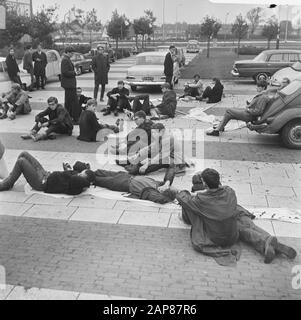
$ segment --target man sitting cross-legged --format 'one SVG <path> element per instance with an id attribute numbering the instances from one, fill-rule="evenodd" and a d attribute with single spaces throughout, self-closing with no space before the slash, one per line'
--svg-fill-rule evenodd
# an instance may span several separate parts
<path id="1" fill-rule="evenodd" d="M 234 119 L 243 121 L 247 123 L 254 121 L 258 117 L 262 115 L 266 107 L 270 100 L 268 96 L 265 91 L 267 88 L 267 82 L 262 80 L 262 81 L 257 82 L 257 91 L 258 93 L 247 106 L 247 107 L 243 109 L 239 108 L 231 108 L 227 109 L 223 118 L 217 127 L 211 131 L 206 133 L 208 135 L 215 136 L 219 136 L 220 132 L 224 131 L 225 127 L 230 120 Z"/>
<path id="2" fill-rule="evenodd" d="M 13 169 L 7 178 L 0 182 L 0 191 L 10 190 L 18 179 L 23 174 L 26 180 L 34 190 L 41 191 L 46 193 L 59 194 L 78 195 L 88 188 L 95 182 L 95 176 L 94 172 L 88 169 L 81 172 L 81 173 L 72 170 L 64 171 L 58 171 L 50 172 L 45 170 L 36 158 L 35 158 L 27 152 L 22 152 L 18 157 Z"/>
<path id="3" fill-rule="evenodd" d="M 253 220 L 255 216 L 242 207 L 237 204 L 236 196 L 234 190 L 226 186 L 221 186 L 220 179 L 218 172 L 212 169 L 207 169 L 202 172 L 195 174 L 192 179 L 192 192 L 200 191 L 195 197 L 191 196 L 187 191 L 180 192 L 177 197 L 183 208 L 183 221 L 192 225 L 192 241 L 197 246 L 203 242 L 203 229 L 199 228 L 199 224 L 202 219 L 207 231 L 212 229 L 207 227 L 207 220 L 213 225 L 216 219 L 221 220 L 225 219 L 227 215 L 231 214 L 236 217 L 236 221 L 240 240 L 252 246 L 255 250 L 264 255 L 264 262 L 270 264 L 277 254 L 283 254 L 293 260 L 296 256 L 296 251 L 292 248 L 285 245 L 279 242 L 276 237 L 272 236 L 264 230 L 254 224 Z M 226 225 L 220 230 L 226 232 Z M 212 231 L 211 235 L 216 234 Z M 216 228 L 218 226 L 216 221 Z"/>
<path id="4" fill-rule="evenodd" d="M 194 75 L 194 81 L 185 83 L 184 92 L 184 94 L 178 98 L 183 98 L 187 96 L 193 97 L 195 98 L 203 95 L 203 84 L 199 74 L 195 74 L 197 75 Z"/>
<path id="5" fill-rule="evenodd" d="M 157 181 L 149 177 L 143 176 L 133 176 L 126 172 L 119 172 L 103 170 L 100 169 L 95 171 L 95 185 L 101 187 L 114 191 L 130 193 L 132 198 L 136 198 L 144 200 L 147 200 L 163 204 L 171 202 L 175 199 L 175 193 L 171 186 L 173 182 L 175 174 L 174 168 L 170 168 L 166 171 L 164 181 Z M 90 167 L 90 165 L 79 162 L 72 168 L 80 172 Z"/>
<path id="6" fill-rule="evenodd" d="M 56 97 L 50 97 L 47 101 L 48 105 L 47 109 L 39 113 L 35 118 L 35 124 L 33 128 L 29 134 L 24 135 L 20 136 L 24 139 L 33 139 L 34 142 L 42 140 L 53 139 L 55 138 L 55 133 L 68 135 L 72 135 L 73 126 L 71 117 L 66 109 L 60 104 L 59 105 Z M 41 128 L 47 128 L 44 134 L 38 134 Z"/>
<path id="7" fill-rule="evenodd" d="M 79 120 L 79 124 L 80 134 L 77 139 L 82 141 L 93 142 L 97 141 L 97 135 L 100 130 L 107 129 L 107 134 L 110 134 L 112 132 L 117 133 L 123 130 L 123 123 L 124 123 L 123 119 L 119 119 L 118 126 L 99 123 L 96 116 L 95 112 L 97 104 L 96 99 L 89 99 L 86 106 L 82 112 Z"/>

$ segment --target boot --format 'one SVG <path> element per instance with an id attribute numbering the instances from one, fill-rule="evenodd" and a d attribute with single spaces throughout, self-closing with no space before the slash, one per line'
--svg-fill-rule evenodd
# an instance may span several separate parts
<path id="1" fill-rule="evenodd" d="M 266 241 L 265 246 L 264 259 L 264 263 L 268 264 L 272 262 L 272 261 L 275 257 L 275 249 L 274 249 L 277 245 L 278 242 L 276 237 L 270 236 Z"/>
<path id="2" fill-rule="evenodd" d="M 35 142 L 43 140 L 47 140 L 48 138 L 47 134 L 45 133 L 41 134 L 37 134 L 33 139 L 34 143 Z"/>
<path id="3" fill-rule="evenodd" d="M 297 254 L 296 250 L 291 247 L 288 246 L 278 242 L 277 243 L 275 247 L 274 246 L 276 253 L 281 254 L 283 254 L 290 259 L 294 259 L 295 258 Z"/>

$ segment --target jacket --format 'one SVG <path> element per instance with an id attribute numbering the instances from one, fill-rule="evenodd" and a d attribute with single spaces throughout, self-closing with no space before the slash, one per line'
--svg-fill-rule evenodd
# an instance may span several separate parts
<path id="1" fill-rule="evenodd" d="M 18 72 L 20 72 L 17 62 L 14 56 L 13 56 L 9 54 L 6 58 L 6 60 L 7 72 L 10 78 L 11 78 L 17 75 Z"/>
<path id="2" fill-rule="evenodd" d="M 70 58 L 65 54 L 61 62 L 61 87 L 66 88 L 76 88 L 76 74 L 74 68 L 74 66 Z"/>
<path id="3" fill-rule="evenodd" d="M 40 122 L 40 119 L 45 117 L 48 116 L 50 125 L 51 124 L 56 125 L 58 124 L 67 127 L 69 130 L 70 135 L 71 135 L 73 128 L 73 124 L 70 116 L 68 112 L 62 105 L 58 104 L 56 109 L 52 111 L 49 107 L 45 110 L 36 115 L 35 120 L 36 122 Z"/>
<path id="4" fill-rule="evenodd" d="M 271 100 L 266 94 L 262 93 L 260 93 L 254 97 L 250 103 L 247 108 L 247 112 L 254 116 L 261 116 L 264 112 L 265 109 L 267 105 L 270 101 Z"/>
<path id="5" fill-rule="evenodd" d="M 12 91 L 6 94 L 5 98 L 12 104 L 18 106 L 23 106 L 23 113 L 26 114 L 30 113 L 32 109 L 31 108 L 29 101 L 29 98 L 26 92 L 22 90 L 17 93 L 15 93 Z"/>
<path id="6" fill-rule="evenodd" d="M 153 123 L 154 122 L 148 119 L 145 119 L 145 121 L 127 134 L 127 149 L 129 152 L 130 147 L 134 145 L 136 143 L 141 139 L 142 139 L 140 147 L 146 146 L 145 147 L 150 145 L 151 143 L 151 132 Z"/>
<path id="7" fill-rule="evenodd" d="M 169 77 L 173 76 L 173 72 L 174 62 L 172 58 L 172 56 L 170 52 L 168 52 L 165 57 L 164 64 L 164 72 L 165 76 L 169 76 Z"/>
<path id="8" fill-rule="evenodd" d="M 167 90 L 163 95 L 162 103 L 156 106 L 156 107 L 162 115 L 164 115 L 174 118 L 177 104 L 177 100 L 176 93 L 172 90 Z"/>
<path id="9" fill-rule="evenodd" d="M 23 69 L 29 71 L 33 69 L 33 63 L 32 54 L 28 51 L 29 52 L 25 52 L 23 59 Z"/>
<path id="10" fill-rule="evenodd" d="M 95 81 L 95 83 L 102 84 L 102 85 L 107 84 L 108 84 L 108 73 L 110 69 L 110 65 L 109 61 L 108 56 L 102 54 L 98 54 L 92 58 L 92 70 L 94 71 L 95 77 L 94 75 Z"/>
<path id="11" fill-rule="evenodd" d="M 220 102 L 223 94 L 223 89 L 224 89 L 223 85 L 219 82 L 215 84 L 210 93 L 209 100 L 208 98 L 208 103 L 215 103 Z"/>
<path id="12" fill-rule="evenodd" d="M 77 139 L 80 140 L 90 142 L 95 142 L 96 140 L 97 133 L 102 127 L 97 120 L 97 118 L 94 112 L 89 110 L 84 110 L 86 111 L 82 111 L 79 121 L 79 124 L 80 134 Z"/>
<path id="13" fill-rule="evenodd" d="M 42 50 L 41 53 L 35 51 L 32 56 L 32 60 L 34 61 L 34 73 L 38 75 L 45 75 L 45 69 L 47 65 L 47 57 L 46 55 Z M 40 61 L 37 60 L 39 59 Z"/>

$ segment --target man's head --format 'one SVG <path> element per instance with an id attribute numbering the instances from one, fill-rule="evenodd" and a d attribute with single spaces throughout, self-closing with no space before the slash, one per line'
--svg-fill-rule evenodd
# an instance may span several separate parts
<path id="1" fill-rule="evenodd" d="M 10 48 L 9 53 L 9 54 L 13 56 L 14 54 L 14 48 Z"/>
<path id="2" fill-rule="evenodd" d="M 19 84 L 15 83 L 13 83 L 11 87 L 12 91 L 15 93 L 17 93 L 21 91 L 21 86 Z"/>
<path id="3" fill-rule="evenodd" d="M 202 190 L 206 189 L 205 188 L 201 175 L 202 172 L 199 172 L 195 174 L 194 175 L 192 178 L 192 190 L 190 191 L 194 192 Z"/>
<path id="4" fill-rule="evenodd" d="M 40 51 L 38 52 L 42 51 L 42 47 L 41 44 L 38 44 L 37 49 L 37 51 Z"/>
<path id="5" fill-rule="evenodd" d="M 97 47 L 97 51 L 99 54 L 103 54 L 104 53 L 104 49 L 103 46 L 99 45 Z"/>
<path id="6" fill-rule="evenodd" d="M 137 111 L 134 115 L 134 120 L 137 126 L 139 126 L 143 123 L 145 122 L 146 118 L 146 113 L 144 111 L 140 110 L 141 111 Z"/>
<path id="7" fill-rule="evenodd" d="M 217 171 L 213 169 L 208 168 L 201 172 L 200 177 L 201 175 L 201 180 L 205 187 L 206 187 L 209 189 L 217 189 L 220 185 L 221 184 L 220 180 L 220 176 L 218 172 Z"/>
<path id="8" fill-rule="evenodd" d="M 76 91 L 78 98 L 82 95 L 82 88 L 78 87 L 77 87 Z"/>
<path id="9" fill-rule="evenodd" d="M 176 49 L 174 45 L 171 45 L 169 48 L 169 50 L 171 54 L 175 54 Z"/>
<path id="10" fill-rule="evenodd" d="M 161 123 L 157 123 L 153 125 L 152 124 L 151 131 L 152 135 L 154 139 L 158 138 L 164 135 L 165 131 L 165 126 Z"/>
<path id="11" fill-rule="evenodd" d="M 286 86 L 290 84 L 290 79 L 286 77 L 284 77 L 281 82 L 280 89 L 282 89 L 286 87 Z"/>
<path id="12" fill-rule="evenodd" d="M 65 48 L 65 54 L 70 57 L 71 57 L 75 51 L 73 47 L 71 46 L 69 46 Z"/>
<path id="13" fill-rule="evenodd" d="M 171 89 L 171 87 L 169 83 L 164 83 L 161 87 L 163 93 L 164 93 L 169 90 Z"/>
<path id="14" fill-rule="evenodd" d="M 51 110 L 55 110 L 57 107 L 58 103 L 58 99 L 55 97 L 49 97 L 47 101 L 48 105 L 48 106 Z"/>
<path id="15" fill-rule="evenodd" d="M 162 196 L 163 195 L 169 199 L 170 199 L 170 202 L 174 201 L 176 197 L 177 191 L 177 189 L 172 186 L 169 187 L 169 188 L 162 192 Z"/>
<path id="16" fill-rule="evenodd" d="M 87 180 L 90 184 L 94 184 L 95 182 L 95 173 L 91 170 L 87 169 L 83 171 L 78 174 L 78 176 L 79 176 Z"/>
<path id="17" fill-rule="evenodd" d="M 32 51 L 32 44 L 31 46 L 30 44 L 26 46 L 25 49 L 27 51 Z"/>
<path id="18" fill-rule="evenodd" d="M 121 80 L 120 79 L 117 83 L 119 89 L 122 89 L 124 86 L 124 82 Z"/>
<path id="19" fill-rule="evenodd" d="M 96 111 L 97 101 L 94 99 L 90 99 L 87 101 L 86 110 L 87 110 L 95 112 Z"/>
<path id="20" fill-rule="evenodd" d="M 268 84 L 266 80 L 259 80 L 256 85 L 257 92 L 261 92 L 267 89 Z"/>
<path id="21" fill-rule="evenodd" d="M 200 75 L 198 74 L 197 74 L 195 76 L 194 74 L 194 79 L 197 83 L 200 79 Z"/>

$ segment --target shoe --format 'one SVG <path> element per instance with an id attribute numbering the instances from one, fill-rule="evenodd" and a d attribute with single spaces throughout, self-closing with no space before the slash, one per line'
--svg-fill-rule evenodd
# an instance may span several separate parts
<path id="1" fill-rule="evenodd" d="M 283 254 L 289 258 L 290 259 L 294 259 L 297 255 L 297 254 L 296 250 L 291 247 L 288 246 L 278 242 L 277 240 L 277 243 L 275 247 L 274 246 L 276 253 Z"/>
<path id="2" fill-rule="evenodd" d="M 47 140 L 47 138 L 48 138 L 46 134 L 37 134 L 33 139 L 34 143 L 35 142 L 43 140 Z"/>
<path id="3" fill-rule="evenodd" d="M 278 242 L 276 237 L 270 236 L 266 241 L 265 246 L 264 259 L 264 263 L 268 264 L 272 262 L 272 261 L 275 257 L 275 249 L 273 249 L 277 246 L 277 242 Z"/>
<path id="4" fill-rule="evenodd" d="M 53 140 L 57 139 L 56 138 L 56 137 L 55 133 L 52 133 L 48 135 L 48 139 Z"/>
<path id="5" fill-rule="evenodd" d="M 218 130 L 213 130 L 209 132 L 206 132 L 206 135 L 211 136 L 219 136 L 220 135 Z"/>
<path id="6" fill-rule="evenodd" d="M 107 110 L 102 114 L 105 116 L 110 114 L 112 113 L 108 110 Z"/>
<path id="7" fill-rule="evenodd" d="M 102 98 L 100 98 L 100 102 L 104 102 L 104 99 Z"/>
<path id="8" fill-rule="evenodd" d="M 16 118 L 16 114 L 17 113 L 13 112 L 7 117 L 11 120 L 15 120 Z"/>
<path id="9" fill-rule="evenodd" d="M 114 112 L 114 116 L 118 117 L 116 116 L 118 116 L 118 111 L 116 109 Z"/>
<path id="10" fill-rule="evenodd" d="M 21 138 L 24 140 L 27 140 L 35 138 L 33 137 L 35 136 L 31 133 L 28 134 L 22 135 L 21 134 Z"/>

